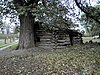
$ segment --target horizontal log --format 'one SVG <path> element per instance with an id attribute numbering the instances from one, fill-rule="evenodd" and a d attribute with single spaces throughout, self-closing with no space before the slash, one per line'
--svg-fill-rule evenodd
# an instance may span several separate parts
<path id="1" fill-rule="evenodd" d="M 61 43 L 66 42 L 70 42 L 70 39 L 65 39 L 67 40 L 57 40 L 57 42 Z"/>
<path id="2" fill-rule="evenodd" d="M 53 48 L 53 46 L 38 46 L 38 47 L 48 50 L 46 49 L 52 50 Z"/>
<path id="3" fill-rule="evenodd" d="M 81 41 L 81 39 L 73 39 L 73 41 Z"/>
<path id="4" fill-rule="evenodd" d="M 45 30 L 36 30 L 36 32 L 45 32 Z"/>
<path id="5" fill-rule="evenodd" d="M 66 46 L 56 46 L 58 47 L 53 47 L 53 49 L 62 49 L 68 47 Z"/>
<path id="6" fill-rule="evenodd" d="M 52 43 L 50 44 L 37 44 L 40 46 L 52 46 L 56 45 Z"/>
<path id="7" fill-rule="evenodd" d="M 65 46 L 70 44 L 70 42 L 66 42 L 62 43 L 57 43 L 57 46 Z"/>
<path id="8" fill-rule="evenodd" d="M 72 37 L 75 39 L 80 39 L 80 37 Z"/>
<path id="9" fill-rule="evenodd" d="M 42 39 L 51 39 L 53 37 L 51 36 L 44 35 L 44 36 L 39 37 Z"/>
<path id="10" fill-rule="evenodd" d="M 43 41 L 38 43 L 42 44 L 51 44 L 53 42 L 49 41 Z"/>
<path id="11" fill-rule="evenodd" d="M 51 39 L 40 39 L 40 42 L 51 42 Z"/>
<path id="12" fill-rule="evenodd" d="M 66 42 L 66 40 L 57 40 L 57 42 L 62 42 L 60 43 L 65 42 Z"/>

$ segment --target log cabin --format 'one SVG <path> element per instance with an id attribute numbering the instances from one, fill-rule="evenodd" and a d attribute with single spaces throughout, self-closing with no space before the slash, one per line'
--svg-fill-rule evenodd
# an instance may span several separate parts
<path id="1" fill-rule="evenodd" d="M 82 34 L 76 31 L 77 30 L 67 29 L 62 29 L 55 27 L 54 26 L 52 30 L 47 29 L 49 30 L 47 30 L 43 27 L 42 26 L 39 22 L 35 22 L 35 28 L 34 26 L 35 32 L 35 39 L 36 45 L 37 47 L 50 48 L 54 48 L 52 49 L 57 48 L 65 48 L 69 46 L 71 46 L 77 44 L 82 44 L 83 43 L 82 38 Z"/>

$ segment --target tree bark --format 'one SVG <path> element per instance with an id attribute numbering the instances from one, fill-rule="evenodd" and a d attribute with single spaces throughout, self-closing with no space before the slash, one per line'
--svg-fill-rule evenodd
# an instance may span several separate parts
<path id="1" fill-rule="evenodd" d="M 34 17 L 32 17 L 31 13 L 28 13 L 26 17 L 26 15 L 21 15 L 19 16 L 20 22 L 20 31 L 19 42 L 18 49 L 25 49 L 35 47 L 34 36 Z"/>
<path id="2" fill-rule="evenodd" d="M 34 38 L 35 40 L 35 34 L 34 36 L 35 31 L 34 28 L 35 30 L 34 25 L 34 21 L 35 17 L 32 16 L 32 11 L 30 10 L 25 10 L 25 12 L 22 16 L 21 13 L 19 17 L 20 21 L 20 33 L 19 40 L 19 44 L 17 49 L 25 49 L 33 47 L 35 47 L 35 43 Z M 36 8 L 37 5 L 40 0 L 26 0 L 28 1 L 24 0 L 13 0 L 13 2 L 15 6 L 15 10 L 19 13 L 20 13 L 22 12 L 18 10 L 20 10 L 20 6 L 23 7 L 28 7 L 29 5 L 29 8 L 31 4 L 32 8 Z M 25 15 L 26 14 L 28 15 Z"/>
<path id="3" fill-rule="evenodd" d="M 99 39 L 100 37 L 100 32 L 99 34 Z"/>

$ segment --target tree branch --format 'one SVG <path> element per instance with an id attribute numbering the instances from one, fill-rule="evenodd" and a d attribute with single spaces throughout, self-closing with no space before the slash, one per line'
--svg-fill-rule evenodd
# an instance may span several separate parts
<path id="1" fill-rule="evenodd" d="M 41 0 L 26 0 L 28 1 L 24 0 L 14 0 L 14 4 L 21 6 L 28 6 L 34 3 L 37 5 L 39 4 L 37 3 Z"/>
<path id="2" fill-rule="evenodd" d="M 90 13 L 86 10 L 83 9 L 87 9 L 83 6 L 80 6 L 79 2 L 78 4 L 78 0 L 75 0 L 75 2 L 78 8 L 82 10 L 80 11 L 83 11 L 86 15 L 100 24 L 100 21 L 96 18 L 94 18 L 96 17 L 90 14 L 92 13 Z"/>

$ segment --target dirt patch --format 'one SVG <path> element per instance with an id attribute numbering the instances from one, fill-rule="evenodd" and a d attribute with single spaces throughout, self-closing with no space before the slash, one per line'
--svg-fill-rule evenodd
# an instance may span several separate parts
<path id="1" fill-rule="evenodd" d="M 21 50 L 23 49 L 15 50 L 7 49 L 0 51 L 0 56 L 4 56 L 8 57 L 9 56 L 10 57 L 16 55 L 22 55 L 31 54 L 37 52 L 52 52 L 54 50 L 52 49 L 44 48 L 36 47 L 35 48 L 25 49 Z"/>

